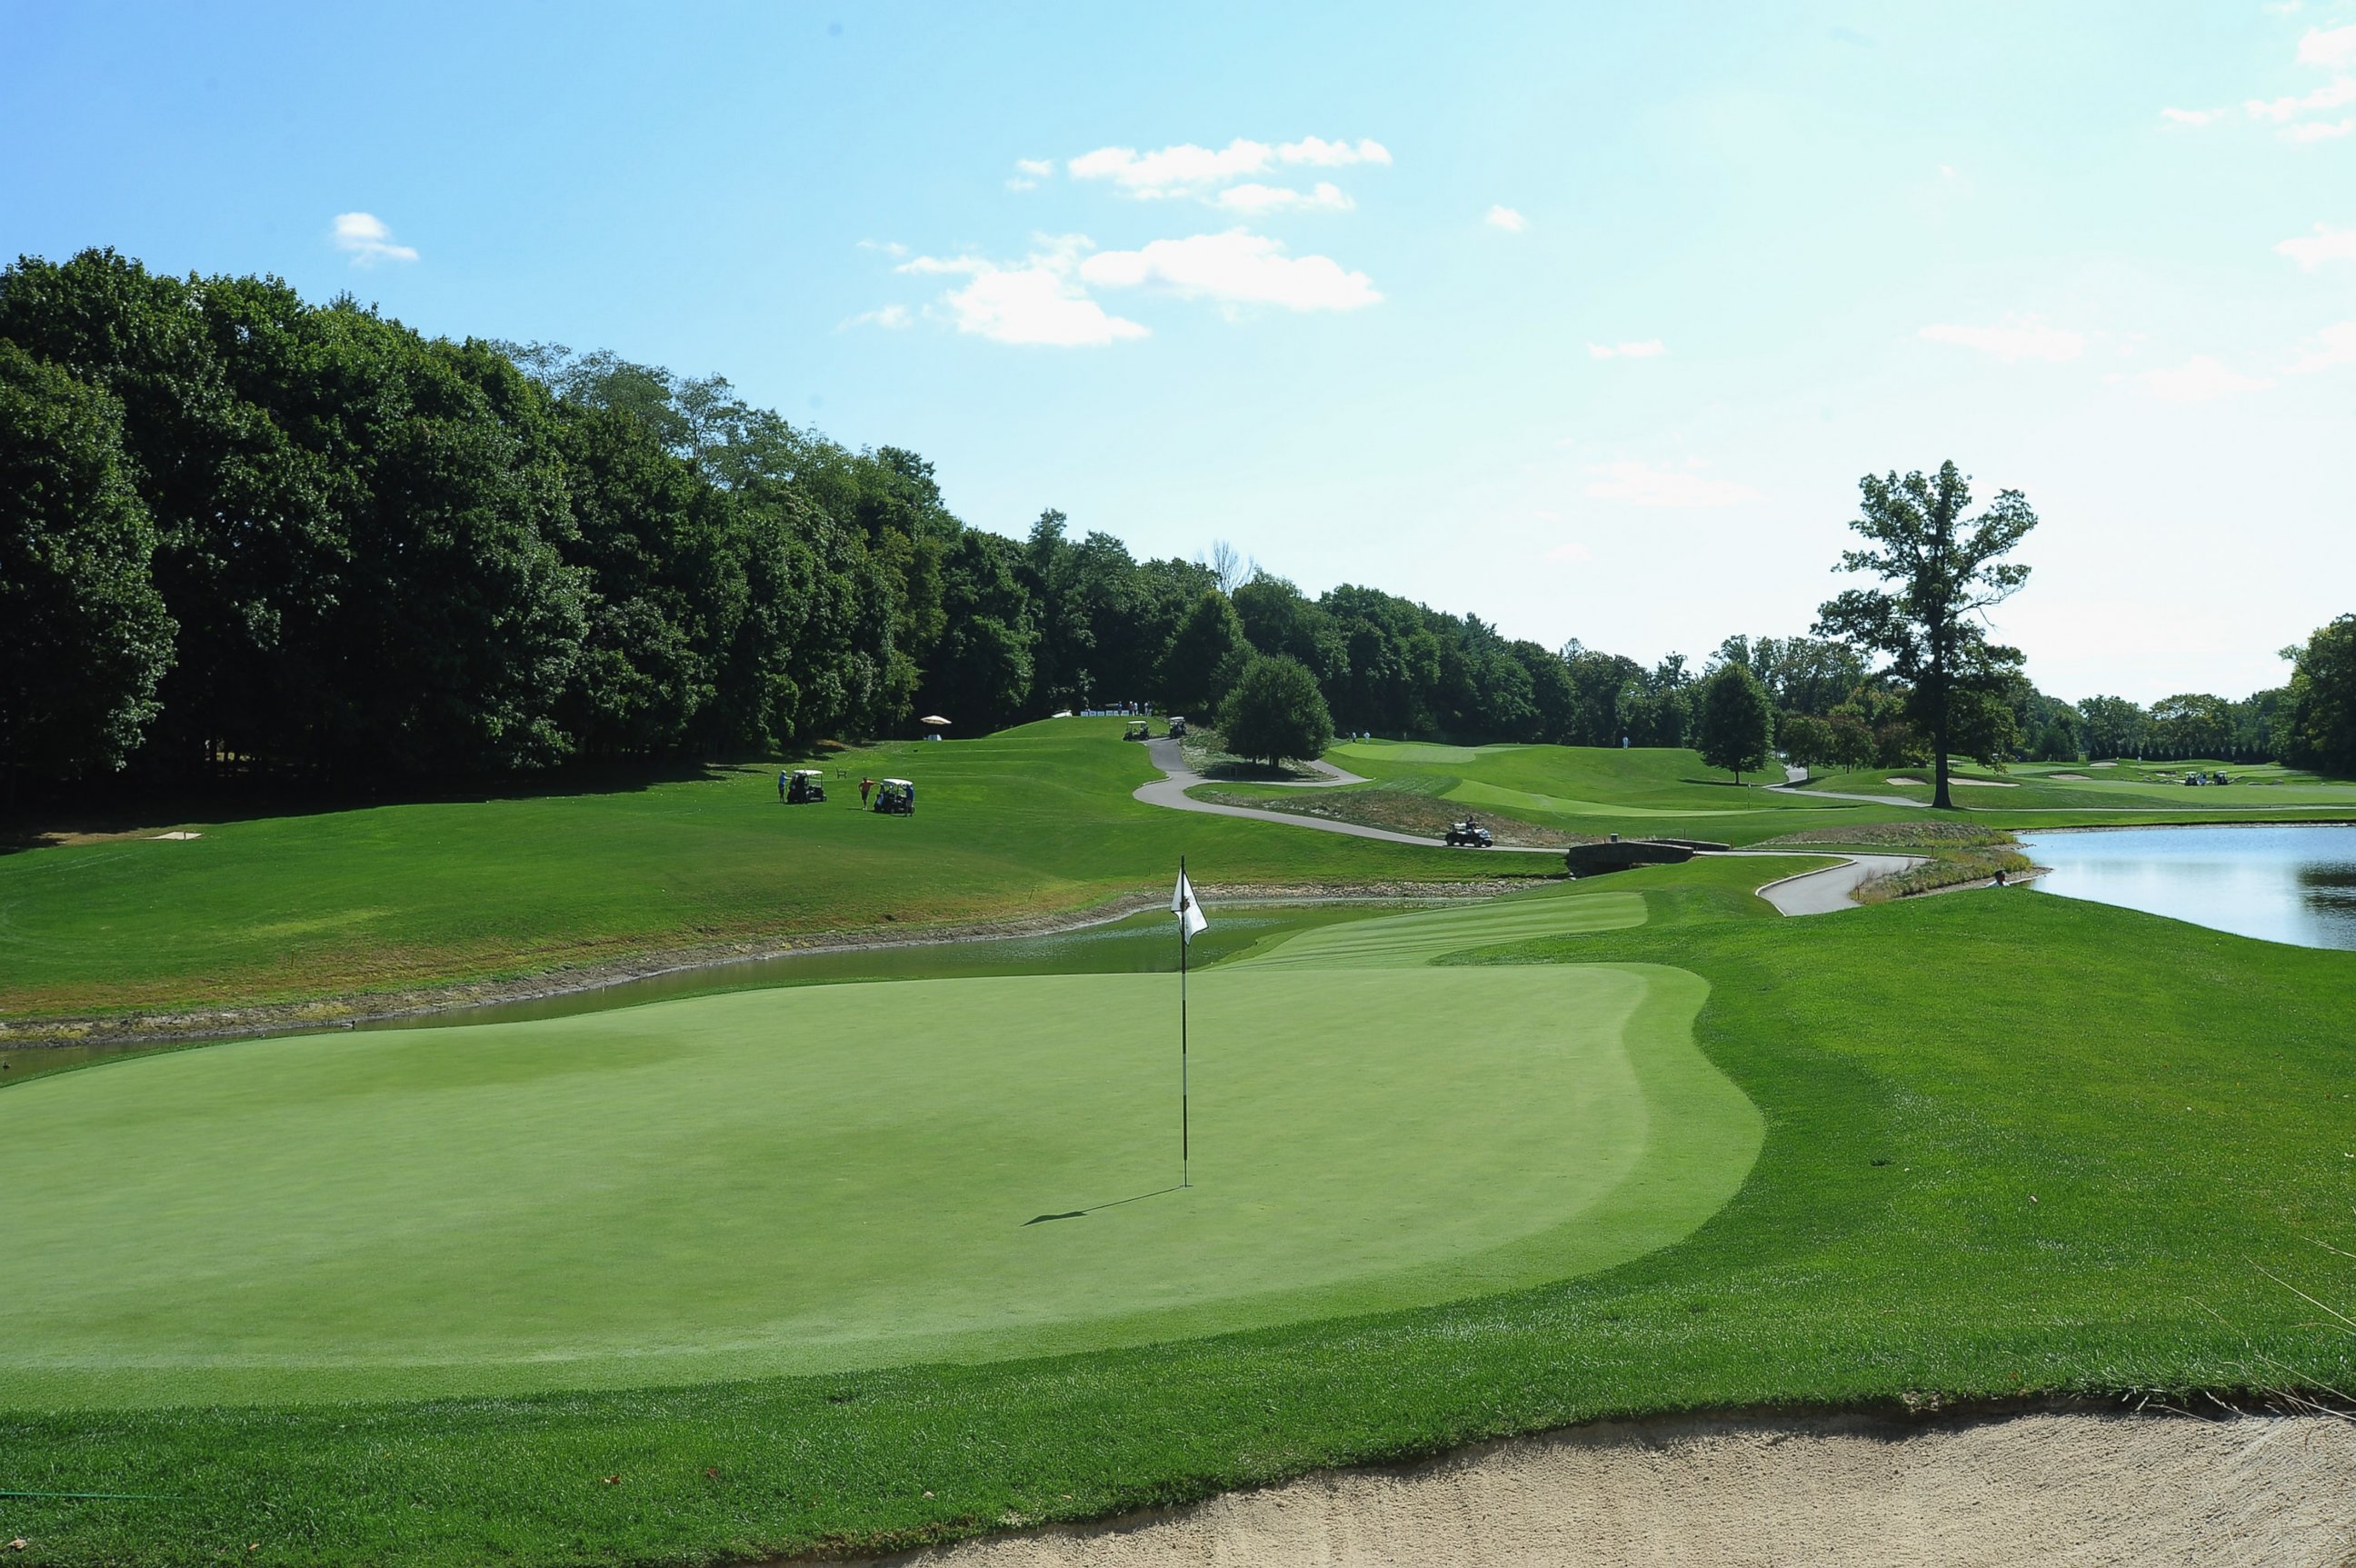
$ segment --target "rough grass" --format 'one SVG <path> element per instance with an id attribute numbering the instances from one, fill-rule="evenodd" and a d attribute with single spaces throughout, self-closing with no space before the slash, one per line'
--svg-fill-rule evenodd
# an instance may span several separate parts
<path id="1" fill-rule="evenodd" d="M 1713 986 L 1697 1038 L 1767 1118 L 1762 1157 L 1736 1199 L 1687 1240 L 1601 1275 L 1448 1305 L 1054 1359 L 628 1391 L 332 1408 L 20 1413 L 0 1417 L 0 1488 L 155 1494 L 123 1500 L 0 1499 L 0 1541 L 20 1532 L 43 1563 L 652 1563 L 901 1546 L 1001 1527 L 1179 1501 L 1326 1465 L 1398 1457 L 1505 1434 L 1644 1412 L 1764 1405 L 1961 1401 L 2263 1385 L 2349 1386 L 2351 1337 L 2295 1292 L 2337 1300 L 2345 1265 L 2315 1243 L 2344 1237 L 2356 1186 L 2347 1007 L 2356 955 L 2276 947 L 2086 902 L 1969 892 L 1810 920 L 1723 918 L 1741 903 L 1725 862 L 1625 874 L 1657 912 L 1644 927 L 1532 942 L 1487 955 L 1495 962 L 1660 962 L 1702 974 Z"/>
<path id="2" fill-rule="evenodd" d="M 616 963 L 649 952 L 720 954 L 846 931 L 918 929 L 1088 908 L 1125 895 L 1165 887 L 1182 853 L 1215 866 L 1228 886 L 1445 880 L 1463 875 L 1462 857 L 1251 822 L 1173 812 L 1130 799 L 1136 785 L 1155 775 L 1143 747 L 1120 742 L 1121 720 L 1049 721 L 972 742 L 905 743 L 835 757 L 828 803 L 787 808 L 776 801 L 774 768 L 720 769 L 641 787 L 178 823 L 204 835 L 183 843 L 140 837 L 0 854 L 0 1021 L 319 998 Z M 909 777 L 919 784 L 916 816 L 887 819 L 856 810 L 861 775 Z M 1549 870 L 1497 865 L 1502 875 Z"/>

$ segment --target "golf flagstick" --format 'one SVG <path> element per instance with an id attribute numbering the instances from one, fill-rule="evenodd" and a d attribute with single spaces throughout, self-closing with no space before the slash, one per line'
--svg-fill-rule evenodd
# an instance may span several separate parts
<path id="1" fill-rule="evenodd" d="M 1181 941 L 1182 1185 L 1182 1188 L 1190 1187 L 1190 1142 L 1188 1082 L 1187 986 L 1188 953 L 1192 936 L 1208 926 L 1195 902 L 1182 855 L 1179 879 L 1172 903 L 1173 912 L 1178 916 L 1178 932 Z"/>

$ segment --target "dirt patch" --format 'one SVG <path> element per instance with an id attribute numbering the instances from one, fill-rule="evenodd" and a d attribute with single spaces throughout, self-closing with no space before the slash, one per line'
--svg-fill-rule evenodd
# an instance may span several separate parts
<path id="1" fill-rule="evenodd" d="M 1776 1420 L 1686 1420 L 1605 1425 L 1481 1446 L 1417 1467 L 1332 1472 L 1157 1514 L 986 1540 L 887 1560 L 994 1568 L 1193 1564 L 1543 1564 L 1561 1568 L 1654 1564 L 2011 1564 L 2048 1560 L 2075 1564 L 2342 1564 L 2356 1539 L 2356 1425 L 2329 1415 L 2261 1415 L 2223 1419 L 2048 1412 L 1997 1419 L 1927 1423 L 1863 1414 Z"/>
<path id="2" fill-rule="evenodd" d="M 1166 905 L 1167 890 L 1134 891 L 1084 911 L 892 931 L 862 929 L 652 951 L 606 962 L 558 967 L 519 976 L 289 1002 L 34 1019 L 0 1019 L 0 1047 L 143 1043 L 164 1044 L 316 1029 L 504 1002 L 529 1000 L 588 992 L 651 977 L 809 952 L 919 945 L 1072 931 Z M 1433 883 L 1390 881 L 1336 884 L 1199 886 L 1205 904 L 1326 902 L 1408 903 L 1490 897 L 1532 885 L 1526 877 Z"/>

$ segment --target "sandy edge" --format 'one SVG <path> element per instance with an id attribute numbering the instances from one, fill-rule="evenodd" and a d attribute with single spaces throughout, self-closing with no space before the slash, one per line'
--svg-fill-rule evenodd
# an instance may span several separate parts
<path id="1" fill-rule="evenodd" d="M 2160 1406 L 2052 1402 L 1952 1412 L 1871 1410 L 1682 1416 L 1602 1423 L 1480 1444 L 1416 1461 L 1324 1470 L 1184 1505 L 1076 1523 L 1033 1526 L 1010 1514 L 995 1533 L 856 1563 L 1019 1568 L 1082 1563 L 1120 1568 L 1132 1564 L 1536 1563 L 2016 1563 L 2051 1556 L 2074 1564 L 2146 1563 L 2345 1563 L 2356 1543 L 2356 1423 L 2312 1406 L 2240 1411 L 2206 1400 L 2207 1416 Z"/>
<path id="2" fill-rule="evenodd" d="M 601 963 L 558 967 L 507 978 L 277 1003 L 21 1019 L 0 1018 L 0 1048 L 134 1043 L 167 1044 L 308 1030 L 427 1015 L 489 1004 L 541 999 L 592 992 L 651 978 L 791 956 L 1066 933 L 1106 924 L 1159 906 L 1169 897 L 1165 891 L 1139 889 L 1078 910 L 890 931 L 877 929 L 809 933 L 792 938 L 654 950 Z M 1201 886 L 1204 899 L 1233 904 L 1329 902 L 1409 904 L 1483 898 L 1531 885 L 1527 877 L 1505 880 Z"/>

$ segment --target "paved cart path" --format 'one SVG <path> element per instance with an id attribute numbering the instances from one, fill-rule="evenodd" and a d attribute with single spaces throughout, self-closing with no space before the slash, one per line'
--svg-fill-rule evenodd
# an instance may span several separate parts
<path id="1" fill-rule="evenodd" d="M 1174 810 L 1267 822 L 1384 842 L 1431 847 L 1446 847 L 1441 839 L 1266 809 L 1234 806 L 1194 800 L 1185 792 L 1193 787 L 1211 781 L 1187 766 L 1178 741 L 1159 737 L 1147 743 L 1151 760 L 1164 771 L 1164 779 L 1140 786 L 1132 795 L 1141 801 Z M 1307 789 L 1332 788 L 1366 780 L 1322 762 L 1312 765 L 1328 777 L 1322 780 L 1298 781 L 1290 787 Z M 1494 853 L 1515 853 L 1559 855 L 1561 851 L 1541 847 L 1499 846 Z"/>
<path id="2" fill-rule="evenodd" d="M 1178 741 L 1161 737 L 1147 743 L 1151 757 L 1165 778 L 1139 786 L 1132 795 L 1141 801 L 1174 810 L 1256 820 L 1386 842 L 1432 847 L 1446 847 L 1440 839 L 1272 810 L 1226 805 L 1195 800 L 1185 791 L 1208 780 L 1187 765 Z M 1922 857 L 1901 855 L 1839 856 L 1843 864 L 1779 879 L 1758 890 L 1760 895 L 1786 916 L 1824 913 L 1854 907 L 1853 893 L 1865 881 L 1922 863 Z M 1293 788 L 1318 789 L 1366 781 L 1327 763 L 1312 763 L 1325 779 L 1298 781 Z M 1526 846 L 1500 846 L 1494 852 L 1559 855 L 1559 850 Z M 1774 852 L 1728 852 L 1781 858 L 1810 853 L 1804 850 L 1779 855 Z"/>

